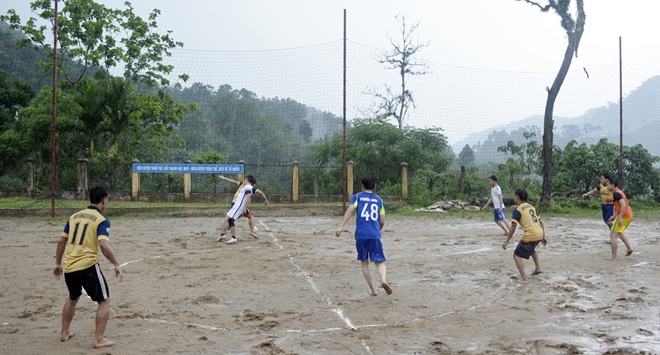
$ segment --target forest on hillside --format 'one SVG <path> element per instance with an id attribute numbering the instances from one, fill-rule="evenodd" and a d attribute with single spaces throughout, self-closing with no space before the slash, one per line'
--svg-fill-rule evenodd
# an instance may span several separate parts
<path id="1" fill-rule="evenodd" d="M 84 31 L 67 31 L 58 53 L 57 113 L 57 191 L 75 191 L 78 159 L 88 159 L 90 185 L 105 184 L 113 191 L 130 191 L 131 164 L 136 159 L 143 163 L 245 163 L 247 172 L 258 176 L 259 186 L 270 193 L 291 192 L 291 166 L 295 160 L 301 165 L 301 194 L 340 195 L 342 190 L 343 119 L 289 98 L 263 97 L 247 88 L 234 88 L 226 84 L 215 87 L 202 82 L 188 83 L 188 76 L 182 73 L 174 83 L 165 77 L 174 68 L 161 62 L 170 49 L 184 46 L 169 35 L 158 34 L 156 21 L 146 22 L 130 12 L 104 8 L 90 0 L 83 0 L 90 9 L 74 8 L 68 14 L 85 11 L 116 21 L 117 28 L 109 27 L 103 30 L 122 32 L 122 44 L 106 42 L 101 30 L 88 47 L 81 51 L 76 36 L 90 35 Z M 418 127 L 393 123 L 386 115 L 366 115 L 351 119 L 346 132 L 346 159 L 355 163 L 354 191 L 359 191 L 359 178 L 370 173 L 376 178 L 379 194 L 401 195 L 403 162 L 407 168 L 408 204 L 425 205 L 443 199 L 468 198 L 488 196 L 487 176 L 500 175 L 504 192 L 510 195 L 516 188 L 526 188 L 532 195 L 540 193 L 541 151 L 538 141 L 539 131 L 530 126 L 511 132 L 495 132 L 485 141 L 474 147 L 466 144 L 456 157 L 440 127 Z M 52 67 L 50 49 L 37 29 L 12 18 L 10 24 L 0 26 L 0 119 L 0 190 L 25 191 L 26 159 L 35 158 L 37 191 L 50 191 L 52 92 L 47 74 Z M 588 191 L 599 174 L 606 171 L 616 175 L 618 147 L 605 138 L 588 144 L 570 140 L 554 149 L 555 192 Z M 624 148 L 624 174 L 627 196 L 660 200 L 660 172 L 653 166 L 660 160 L 639 143 Z M 141 179 L 143 192 L 174 192 L 183 190 L 183 177 L 178 174 L 150 174 Z M 215 176 L 195 176 L 193 192 L 212 193 L 233 191 L 233 186 L 217 185 Z M 479 153 L 487 150 L 503 154 L 503 161 L 478 161 Z M 78 28 L 86 23 L 64 21 L 66 25 Z M 466 166 L 462 185 L 460 166 Z M 142 30 L 150 27 L 147 37 Z M 124 16 L 132 21 L 121 21 Z"/>

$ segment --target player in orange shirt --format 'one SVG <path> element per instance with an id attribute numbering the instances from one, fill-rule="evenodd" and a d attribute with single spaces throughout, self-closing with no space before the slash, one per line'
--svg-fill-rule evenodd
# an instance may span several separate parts
<path id="1" fill-rule="evenodd" d="M 610 219 L 611 223 L 610 241 L 612 256 L 607 260 L 617 260 L 617 252 L 618 242 L 617 237 L 621 239 L 627 249 L 626 256 L 632 255 L 633 251 L 628 240 L 623 233 L 626 230 L 633 218 L 633 212 L 631 207 L 624 192 L 618 188 L 616 181 L 610 181 L 607 186 L 607 188 L 613 195 L 613 201 L 616 212 Z"/>

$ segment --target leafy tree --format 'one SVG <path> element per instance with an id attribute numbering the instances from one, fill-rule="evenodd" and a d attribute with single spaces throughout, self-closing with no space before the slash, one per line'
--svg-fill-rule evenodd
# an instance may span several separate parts
<path id="1" fill-rule="evenodd" d="M 560 89 L 571 65 L 573 55 L 577 55 L 578 48 L 584 29 L 586 17 L 584 10 L 584 0 L 576 0 L 577 10 L 575 19 L 572 17 L 570 5 L 572 0 L 548 0 L 547 5 L 542 5 L 535 1 L 527 0 L 515 0 L 518 1 L 523 1 L 539 8 L 543 12 L 554 11 L 561 17 L 561 25 L 567 35 L 568 42 L 563 61 L 558 73 L 551 87 L 547 88 L 548 94 L 544 116 L 543 155 L 544 160 L 542 193 L 539 206 L 541 212 L 546 211 L 550 204 L 552 190 L 553 146 L 553 127 L 554 123 L 553 116 L 554 105 Z"/>
<path id="2" fill-rule="evenodd" d="M 394 117 L 398 124 L 398 128 L 402 129 L 410 106 L 415 107 L 414 99 L 407 82 L 410 76 L 423 75 L 428 73 L 428 65 L 424 62 L 416 58 L 420 51 L 429 46 L 429 42 L 421 43 L 416 40 L 414 33 L 419 26 L 419 22 L 413 23 L 410 27 L 406 22 L 406 17 L 402 13 L 394 17 L 400 25 L 400 42 L 387 35 L 393 50 L 382 54 L 379 63 L 386 64 L 388 69 L 398 70 L 400 80 L 400 89 L 396 90 L 385 83 L 385 93 L 381 93 L 372 88 L 369 93 L 379 101 L 376 105 L 375 114 L 385 118 Z"/>
<path id="3" fill-rule="evenodd" d="M 473 163 L 474 165 L 475 155 L 474 150 L 468 145 L 470 144 L 466 144 L 459 154 L 458 158 L 458 162 L 460 166 L 468 167 L 472 166 Z"/>
<path id="4" fill-rule="evenodd" d="M 157 85 L 168 86 L 170 81 L 164 76 L 172 72 L 174 66 L 163 64 L 163 57 L 170 56 L 170 50 L 177 47 L 183 47 L 183 43 L 175 41 L 170 37 L 171 31 L 164 34 L 158 34 L 156 20 L 161 11 L 156 9 L 151 12 L 147 21 L 134 14 L 131 2 L 124 2 L 127 8 L 123 10 L 109 8 L 92 0 L 64 0 L 64 6 L 58 11 L 58 73 L 67 81 L 73 85 L 77 84 L 85 76 L 101 68 L 109 74 L 112 68 L 123 67 L 123 77 L 128 80 L 145 82 L 153 86 Z M 7 21 L 12 29 L 21 31 L 27 36 L 18 41 L 19 45 L 37 44 L 49 54 L 47 60 L 37 62 L 48 72 L 52 69 L 53 47 L 46 40 L 47 26 L 37 26 L 37 20 L 32 17 L 24 24 L 14 9 L 10 9 L 7 14 L 0 16 L 0 21 Z M 30 9 L 40 18 L 54 24 L 54 13 L 53 2 L 49 0 L 37 0 L 30 3 Z M 181 79 L 186 80 L 188 76 L 182 75 Z"/>
<path id="5" fill-rule="evenodd" d="M 413 173 L 419 169 L 425 168 L 438 173 L 445 171 L 454 158 L 448 153 L 448 145 L 445 136 L 441 133 L 441 129 L 436 127 L 422 129 L 406 126 L 401 129 L 388 122 L 383 118 L 354 120 L 351 128 L 347 130 L 346 146 L 347 158 L 355 163 L 355 175 L 359 177 L 368 174 L 374 176 L 380 189 L 392 185 L 400 185 L 400 166 L 402 162 L 406 162 Z M 342 137 L 337 136 L 327 141 L 317 144 L 313 148 L 313 159 L 319 166 L 341 166 L 342 152 Z M 432 190 L 436 180 L 432 180 L 427 187 Z M 341 170 L 338 174 L 333 168 L 332 173 L 341 179 Z M 359 190 L 359 180 L 353 188 Z M 341 181 L 337 183 L 341 190 Z"/>
<path id="6" fill-rule="evenodd" d="M 0 68 L 0 134 L 6 130 L 13 127 L 17 117 L 19 109 L 27 106 L 35 94 L 29 84 L 23 80 L 19 79 L 15 74 L 10 75 Z"/>
<path id="7" fill-rule="evenodd" d="M 202 153 L 198 153 L 195 157 L 192 162 L 196 164 L 226 164 L 230 161 L 227 156 L 221 153 L 215 152 L 206 152 Z M 217 174 L 209 174 L 209 181 L 213 186 L 213 193 L 217 193 Z"/>
<path id="8" fill-rule="evenodd" d="M 624 191 L 631 197 L 646 197 L 653 196 L 656 201 L 660 201 L 660 170 L 653 166 L 660 161 L 660 157 L 652 156 L 641 144 L 630 147 L 624 147 L 623 155 L 624 161 Z"/>
<path id="9" fill-rule="evenodd" d="M 302 138 L 304 142 L 308 144 L 311 143 L 311 139 L 313 130 L 310 124 L 305 120 L 304 120 L 300 123 L 299 128 L 299 134 Z"/>

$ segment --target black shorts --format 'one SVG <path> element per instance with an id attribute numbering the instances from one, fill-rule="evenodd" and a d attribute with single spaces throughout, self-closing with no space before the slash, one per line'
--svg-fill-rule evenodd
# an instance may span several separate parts
<path id="1" fill-rule="evenodd" d="M 514 255 L 525 259 L 529 259 L 529 257 L 535 253 L 535 249 L 539 242 L 526 242 L 520 241 L 517 246 L 514 252 Z"/>
<path id="2" fill-rule="evenodd" d="M 69 298 L 72 300 L 76 299 L 82 295 L 82 287 L 94 302 L 99 302 L 109 298 L 109 290 L 108 285 L 102 273 L 98 263 L 87 269 L 72 272 L 64 274 L 66 284 L 69 291 Z"/>

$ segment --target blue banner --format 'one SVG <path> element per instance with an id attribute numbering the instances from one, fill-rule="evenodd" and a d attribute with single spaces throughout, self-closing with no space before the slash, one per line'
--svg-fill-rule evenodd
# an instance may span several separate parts
<path id="1" fill-rule="evenodd" d="M 244 173 L 243 166 L 242 164 L 163 164 L 141 163 L 133 163 L 133 173 L 203 173 L 210 174 L 215 173 L 238 174 Z"/>

